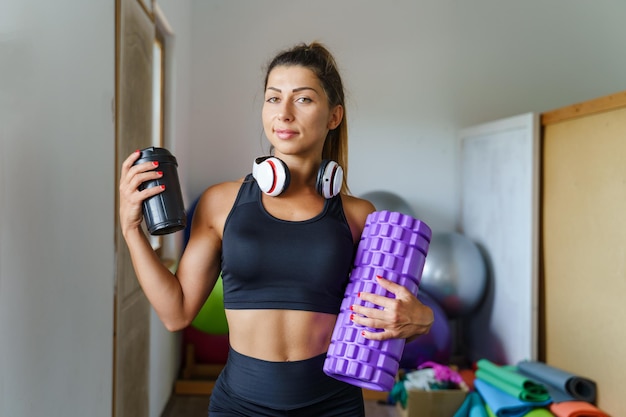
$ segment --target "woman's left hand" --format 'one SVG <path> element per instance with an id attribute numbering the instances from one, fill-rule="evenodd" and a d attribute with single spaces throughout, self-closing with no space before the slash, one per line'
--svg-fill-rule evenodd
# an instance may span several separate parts
<path id="1" fill-rule="evenodd" d="M 422 303 L 408 290 L 403 286 L 377 276 L 377 283 L 386 290 L 394 294 L 395 298 L 387 297 L 371 293 L 360 293 L 359 298 L 382 308 L 382 309 L 366 307 L 356 304 L 351 307 L 353 322 L 366 327 L 384 330 L 380 332 L 372 332 L 364 329 L 362 334 L 365 338 L 375 340 L 384 340 L 392 338 L 410 338 L 428 333 L 434 321 L 434 314 L 432 309 Z"/>

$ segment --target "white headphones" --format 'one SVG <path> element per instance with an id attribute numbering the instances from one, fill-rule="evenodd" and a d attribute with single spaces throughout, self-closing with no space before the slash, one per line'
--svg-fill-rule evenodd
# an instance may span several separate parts
<path id="1" fill-rule="evenodd" d="M 272 196 L 278 196 L 289 186 L 290 178 L 289 170 L 286 164 L 277 157 L 269 156 L 263 156 L 255 159 L 253 166 L 252 174 L 262 191 L 266 194 Z M 333 161 L 327 160 L 323 160 L 319 169 L 316 182 L 316 188 L 318 193 L 328 200 L 340 193 L 343 181 L 343 170 L 339 164 Z"/>

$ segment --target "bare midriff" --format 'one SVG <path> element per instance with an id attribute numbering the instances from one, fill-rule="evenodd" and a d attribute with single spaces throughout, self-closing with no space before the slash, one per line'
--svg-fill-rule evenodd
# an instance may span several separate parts
<path id="1" fill-rule="evenodd" d="M 326 352 L 330 342 L 337 316 L 330 314 L 306 311 L 286 310 L 226 310 L 226 314 L 229 325 L 229 339 L 231 347 L 240 354 L 267 361 L 280 362 L 304 360 L 317 356 Z"/>

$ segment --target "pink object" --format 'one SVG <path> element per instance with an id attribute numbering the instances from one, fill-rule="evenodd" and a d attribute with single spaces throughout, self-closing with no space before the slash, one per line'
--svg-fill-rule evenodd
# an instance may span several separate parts
<path id="1" fill-rule="evenodd" d="M 435 379 L 439 382 L 452 382 L 458 385 L 460 385 L 464 382 L 460 375 L 449 367 L 445 365 L 443 365 L 430 361 L 421 364 L 417 369 L 432 368 L 434 371 Z"/>

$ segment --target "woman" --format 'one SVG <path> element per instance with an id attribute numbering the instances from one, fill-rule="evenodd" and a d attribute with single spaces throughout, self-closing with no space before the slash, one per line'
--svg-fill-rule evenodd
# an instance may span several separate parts
<path id="1" fill-rule="evenodd" d="M 361 389 L 325 376 L 322 368 L 353 260 L 353 256 L 368 214 L 376 209 L 370 202 L 350 196 L 341 173 L 347 162 L 347 124 L 345 114 L 343 85 L 333 57 L 322 44 L 298 45 L 277 55 L 269 65 L 265 81 L 265 99 L 262 112 L 264 130 L 273 150 L 273 158 L 261 158 L 254 162 L 253 173 L 240 180 L 215 185 L 204 191 L 194 212 L 190 238 L 175 275 L 171 274 L 157 258 L 141 228 L 143 200 L 162 191 L 156 187 L 138 191 L 139 184 L 163 175 L 149 162 L 132 166 L 140 154 L 136 151 L 123 163 L 120 184 L 120 222 L 140 284 L 165 326 L 172 331 L 183 329 L 192 322 L 213 288 L 220 272 L 223 276 L 224 298 L 231 347 L 228 361 L 211 396 L 210 416 L 360 416 L 364 415 Z M 354 323 L 385 331 L 364 333 L 369 339 L 410 338 L 427 332 L 433 321 L 433 312 L 404 288 L 382 278 L 379 284 L 396 295 L 394 299 L 372 294 L 361 293 L 361 299 L 383 306 L 383 310 L 354 306 Z M 335 180 L 330 190 L 322 191 L 327 182 Z"/>

